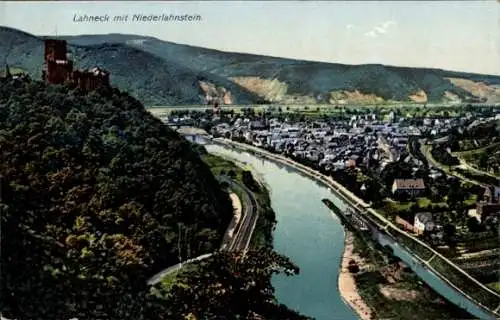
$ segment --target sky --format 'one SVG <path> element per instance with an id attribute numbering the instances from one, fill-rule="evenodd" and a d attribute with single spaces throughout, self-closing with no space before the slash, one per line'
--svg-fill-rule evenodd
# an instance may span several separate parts
<path id="1" fill-rule="evenodd" d="M 30 2 L 26 1 L 0 2 L 0 25 L 12 27 L 37 35 L 67 35 L 121 33 L 147 35 L 167 41 L 228 51 L 251 53 L 307 60 L 353 64 L 375 63 L 402 66 L 440 68 L 452 70 L 500 75 L 500 0 L 484 1 L 307 1 L 152 1 L 44 2 Z M 198 21 L 130 22 L 133 14 L 198 15 L 202 18 Z M 110 15 L 110 22 L 74 22 L 75 16 L 85 15 Z M 129 22 L 112 22 L 115 15 L 129 15 Z"/>

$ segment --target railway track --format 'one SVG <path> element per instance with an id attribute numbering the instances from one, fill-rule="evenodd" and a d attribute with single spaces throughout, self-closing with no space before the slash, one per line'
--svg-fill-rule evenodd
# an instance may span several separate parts
<path id="1" fill-rule="evenodd" d="M 236 231 L 235 236 L 232 240 L 227 249 L 227 250 L 232 251 L 238 251 L 240 250 L 245 251 L 248 249 L 255 225 L 258 218 L 258 211 L 257 213 L 258 206 L 257 202 L 251 190 L 244 186 L 236 184 L 228 177 L 224 176 L 220 176 L 219 180 L 223 181 L 229 184 L 234 188 L 240 190 L 244 197 L 244 201 L 242 202 L 246 204 L 244 211 L 244 214 Z"/>

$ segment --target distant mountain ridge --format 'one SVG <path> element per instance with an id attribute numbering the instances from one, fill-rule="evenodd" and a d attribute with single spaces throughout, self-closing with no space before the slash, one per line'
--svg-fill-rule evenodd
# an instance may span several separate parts
<path id="1" fill-rule="evenodd" d="M 228 104 L 246 104 L 258 102 L 324 104 L 368 104 L 392 102 L 480 102 L 493 103 L 500 102 L 500 76 L 476 74 L 425 68 L 396 67 L 377 64 L 353 65 L 307 61 L 239 53 L 233 53 L 167 42 L 152 37 L 122 34 L 62 36 L 57 38 L 66 39 L 74 49 L 76 65 L 85 67 L 97 64 L 111 72 L 111 81 L 123 90 L 127 90 L 147 105 L 168 105 L 199 104 L 214 98 Z M 41 69 L 42 37 L 36 37 L 14 29 L 0 27 L 0 58 L 5 58 L 7 51 L 11 52 L 6 59 L 10 65 L 38 75 Z M 8 42 L 15 43 L 9 49 Z"/>
<path id="2" fill-rule="evenodd" d="M 84 46 L 72 43 L 69 46 L 76 68 L 88 68 L 97 65 L 111 72 L 111 83 L 123 90 L 127 91 L 146 105 L 201 104 L 210 93 L 204 92 L 200 83 L 214 83 L 218 85 L 218 93 L 221 99 L 234 103 L 255 103 L 259 98 L 254 94 L 227 79 L 205 72 L 194 70 L 171 61 L 167 61 L 150 53 L 122 43 L 115 42 L 111 43 L 100 43 Z M 10 66 L 24 70 L 36 79 L 40 79 L 43 65 L 43 54 L 44 46 L 42 37 L 36 37 L 18 30 L 0 27 L 0 61 L 6 61 Z"/>

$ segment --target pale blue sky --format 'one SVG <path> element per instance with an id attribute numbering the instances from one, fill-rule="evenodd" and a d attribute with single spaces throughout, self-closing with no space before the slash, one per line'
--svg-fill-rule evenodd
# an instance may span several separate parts
<path id="1" fill-rule="evenodd" d="M 23 1 L 0 2 L 0 25 L 5 25 L 39 35 L 51 35 L 57 30 L 59 35 L 129 33 L 153 36 L 168 41 L 229 51 L 252 53 L 320 61 L 354 64 L 379 63 L 404 66 L 429 67 L 493 74 L 500 74 L 500 1 L 484 1 L 400 2 L 378 1 L 356 2 L 352 1 L 290 2 L 209 1 L 127 2 L 27 2 Z M 202 22 L 126 23 L 73 23 L 73 14 L 107 14 L 111 16 L 134 13 L 153 14 L 198 14 L 202 16 Z"/>

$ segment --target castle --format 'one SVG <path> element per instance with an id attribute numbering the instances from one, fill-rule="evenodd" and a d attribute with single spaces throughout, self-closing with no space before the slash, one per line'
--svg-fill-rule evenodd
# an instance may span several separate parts
<path id="1" fill-rule="evenodd" d="M 90 91 L 102 86 L 109 86 L 109 72 L 108 72 L 97 67 L 85 70 L 73 70 L 73 63 L 67 51 L 67 43 L 65 40 L 47 39 L 45 40 L 44 63 L 42 77 L 45 82 L 52 84 L 72 84 L 86 91 Z"/>

